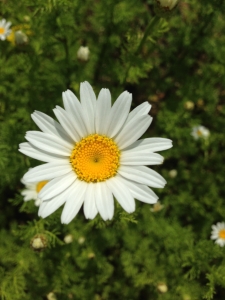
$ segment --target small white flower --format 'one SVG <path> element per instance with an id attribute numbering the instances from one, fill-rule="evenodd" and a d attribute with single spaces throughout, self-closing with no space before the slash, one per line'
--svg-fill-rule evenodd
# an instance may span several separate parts
<path id="1" fill-rule="evenodd" d="M 201 125 L 197 126 L 196 126 L 192 128 L 192 130 L 191 134 L 194 138 L 194 139 L 198 140 L 196 139 L 207 139 L 209 137 L 210 133 L 210 131 L 205 127 Z"/>
<path id="2" fill-rule="evenodd" d="M 24 201 L 27 201 L 34 200 L 36 206 L 40 206 L 41 202 L 41 200 L 38 196 L 38 194 L 44 186 L 44 185 L 48 183 L 48 181 L 44 181 L 36 182 L 33 183 L 27 182 L 23 179 L 21 179 L 21 182 L 25 185 L 26 189 L 24 189 L 21 193 L 22 196 L 24 196 Z"/>
<path id="3" fill-rule="evenodd" d="M 19 151 L 33 158 L 47 162 L 30 170 L 24 175 L 24 180 L 29 183 L 49 180 L 37 196 L 42 200 L 39 210 L 39 215 L 43 218 L 47 217 L 65 203 L 60 222 L 67 224 L 76 216 L 83 204 L 84 214 L 87 219 L 93 219 L 99 213 L 104 220 L 112 220 L 114 212 L 114 196 L 126 212 L 131 213 L 135 210 L 135 199 L 151 204 L 156 203 L 159 197 L 148 187 L 163 188 L 166 183 L 165 179 L 156 172 L 144 165 L 158 165 L 162 163 L 164 157 L 154 152 L 172 148 L 172 141 L 164 138 L 149 138 L 138 140 L 151 124 L 152 118 L 149 113 L 151 107 L 148 102 L 143 103 L 129 113 L 133 96 L 126 91 L 122 93 L 111 107 L 111 96 L 108 89 L 102 89 L 99 94 L 98 99 L 89 83 L 84 81 L 80 88 L 80 95 L 81 101 L 69 90 L 63 93 L 64 109 L 58 106 L 53 110 L 59 122 L 41 112 L 35 111 L 32 118 L 37 125 L 42 131 L 28 131 L 25 137 L 28 142 L 20 144 Z"/>
<path id="4" fill-rule="evenodd" d="M 25 44 L 28 42 L 28 38 L 26 34 L 20 30 L 16 31 L 15 32 L 15 40 L 16 44 L 20 45 Z"/>
<path id="5" fill-rule="evenodd" d="M 3 19 L 1 20 L 0 21 L 0 40 L 5 40 L 7 36 L 11 33 L 11 30 L 8 28 L 11 26 L 11 22 L 7 22 L 5 21 L 7 20 Z"/>
<path id="6" fill-rule="evenodd" d="M 161 7 L 171 10 L 175 7 L 178 2 L 178 0 L 157 0 L 157 1 Z"/>
<path id="7" fill-rule="evenodd" d="M 214 242 L 222 247 L 225 245 L 225 223 L 223 222 L 219 222 L 215 225 L 212 225 L 211 239 L 216 241 Z"/>
<path id="8" fill-rule="evenodd" d="M 88 61 L 90 53 L 89 48 L 84 46 L 80 46 L 80 47 L 77 52 L 77 58 L 82 61 Z"/>
<path id="9" fill-rule="evenodd" d="M 67 244 L 72 243 L 73 239 L 73 236 L 70 234 L 66 235 L 64 238 L 64 242 Z"/>

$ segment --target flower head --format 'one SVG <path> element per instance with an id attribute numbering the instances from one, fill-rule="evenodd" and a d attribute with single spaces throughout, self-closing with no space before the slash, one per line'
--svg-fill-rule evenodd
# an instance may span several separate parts
<path id="1" fill-rule="evenodd" d="M 5 40 L 8 35 L 10 34 L 11 30 L 9 29 L 11 25 L 11 22 L 7 22 L 5 21 L 7 20 L 3 19 L 1 20 L 0 21 L 0 40 Z"/>
<path id="2" fill-rule="evenodd" d="M 89 48 L 84 46 L 80 46 L 80 47 L 77 52 L 77 58 L 82 61 L 88 61 L 90 53 Z"/>
<path id="3" fill-rule="evenodd" d="M 32 119 L 42 131 L 28 131 L 25 137 L 28 142 L 20 144 L 20 151 L 33 158 L 46 162 L 46 163 L 30 170 L 24 175 L 24 181 L 29 182 L 49 181 L 37 195 L 42 201 L 39 210 L 39 216 L 44 218 L 51 214 L 65 203 L 61 218 L 62 223 L 68 224 L 76 215 L 83 204 L 85 218 L 92 219 L 99 213 L 104 220 L 112 219 L 114 212 L 114 196 L 125 211 L 132 213 L 135 209 L 135 199 L 148 203 L 156 203 L 158 198 L 149 187 L 163 188 L 166 182 L 163 177 L 144 165 L 155 165 L 163 163 L 163 157 L 154 152 L 172 148 L 172 141 L 164 138 L 150 138 L 139 140 L 151 123 L 152 117 L 148 114 L 151 107 L 148 102 L 143 103 L 129 113 L 132 99 L 132 95 L 126 91 L 122 93 L 111 107 L 111 96 L 108 89 L 101 89 L 97 100 L 93 90 L 88 82 L 83 82 L 80 88 L 80 100 L 69 90 L 63 93 L 64 109 L 58 106 L 53 110 L 59 122 L 36 110 L 32 115 Z"/>
<path id="4" fill-rule="evenodd" d="M 25 185 L 26 189 L 24 189 L 21 193 L 24 197 L 24 201 L 34 200 L 36 206 L 40 206 L 41 202 L 41 200 L 38 196 L 38 194 L 41 190 L 47 183 L 49 181 L 44 181 L 32 182 L 34 183 L 27 182 L 23 179 L 21 179 L 21 182 Z"/>
<path id="5" fill-rule="evenodd" d="M 212 225 L 211 239 L 216 241 L 214 242 L 222 247 L 225 245 L 225 223 L 223 222 L 219 222 L 215 225 Z"/>
<path id="6" fill-rule="evenodd" d="M 196 126 L 192 128 L 192 130 L 191 134 L 194 138 L 194 139 L 198 140 L 196 139 L 207 139 L 209 137 L 210 133 L 210 131 L 205 127 L 201 125 L 197 126 Z"/>

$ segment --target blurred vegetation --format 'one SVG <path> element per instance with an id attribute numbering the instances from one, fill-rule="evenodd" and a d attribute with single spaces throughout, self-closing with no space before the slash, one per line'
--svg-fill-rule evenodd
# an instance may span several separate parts
<path id="1" fill-rule="evenodd" d="M 223 163 L 225 159 L 224 143 L 225 111 L 225 23 L 224 19 L 225 5 L 223 0 L 180 1 L 177 8 L 166 19 L 155 16 L 153 0 L 94 1 L 68 0 L 22 0 L 18 1 L 2 0 L 0 4 L 0 17 L 12 22 L 12 26 L 19 26 L 28 36 L 28 42 L 18 45 L 7 40 L 0 42 L 0 188 L 1 195 L 0 210 L 0 295 L 2 300 L 50 299 L 49 293 L 54 293 L 56 299 L 93 299 L 97 300 L 116 299 L 191 300 L 208 299 L 225 299 L 225 266 L 224 249 L 210 241 L 211 225 L 224 220 L 225 212 L 225 192 Z M 67 226 L 60 224 L 60 209 L 45 220 L 39 219 L 33 201 L 24 203 L 20 193 L 23 188 L 20 179 L 30 166 L 36 166 L 38 162 L 28 158 L 18 152 L 18 144 L 24 141 L 25 131 L 37 129 L 29 116 L 35 109 L 53 116 L 52 109 L 57 105 L 62 105 L 61 93 L 69 88 L 79 95 L 79 83 L 85 80 L 89 81 L 97 94 L 103 86 L 109 88 L 114 100 L 122 91 L 127 90 L 133 94 L 133 108 L 147 100 L 152 104 L 151 114 L 155 119 L 145 136 L 166 137 L 173 140 L 174 147 L 163 153 L 166 159 L 163 165 L 154 168 L 169 181 L 164 190 L 156 190 L 164 207 L 161 211 L 152 212 L 147 204 L 136 201 L 137 211 L 131 215 L 126 214 L 117 206 L 113 221 L 104 222 L 98 217 L 92 221 L 85 220 L 82 212 Z M 201 124 L 208 128 L 211 134 L 208 140 L 194 140 L 191 134 L 192 127 Z M 40 252 L 34 251 L 29 245 L 36 234 L 42 235 L 47 247 Z M 84 63 L 76 58 L 79 46 L 89 46 L 90 59 Z M 64 243 L 64 237 L 68 234 L 74 236 L 71 244 Z M 159 284 L 167 286 L 167 291 L 160 291 Z M 170 170 L 177 170 L 177 177 L 171 176 Z M 192 108 L 186 104 L 192 101 Z"/>

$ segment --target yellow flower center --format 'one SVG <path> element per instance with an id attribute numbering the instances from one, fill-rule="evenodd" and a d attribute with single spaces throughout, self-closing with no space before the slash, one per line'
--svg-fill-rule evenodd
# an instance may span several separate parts
<path id="1" fill-rule="evenodd" d="M 0 28 L 0 34 L 4 34 L 5 30 L 5 28 L 1 27 Z"/>
<path id="2" fill-rule="evenodd" d="M 49 182 L 47 181 L 43 181 L 39 182 L 36 186 L 36 190 L 38 194 L 44 186 Z"/>
<path id="3" fill-rule="evenodd" d="M 223 230 L 220 230 L 219 235 L 220 238 L 225 239 L 225 229 L 221 229 Z"/>
<path id="4" fill-rule="evenodd" d="M 78 142 L 72 152 L 70 157 L 70 161 L 75 172 L 80 180 L 88 182 L 97 182 L 104 181 L 116 175 L 119 164 L 120 152 L 117 146 L 112 139 L 105 136 L 104 135 L 92 134 Z"/>
<path id="5" fill-rule="evenodd" d="M 198 136 L 202 136 L 202 131 L 201 130 L 197 130 L 197 134 Z"/>

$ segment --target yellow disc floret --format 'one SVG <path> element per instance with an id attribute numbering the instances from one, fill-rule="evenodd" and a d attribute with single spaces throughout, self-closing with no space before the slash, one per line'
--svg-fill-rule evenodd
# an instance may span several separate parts
<path id="1" fill-rule="evenodd" d="M 47 181 L 40 181 L 42 182 L 38 182 L 36 186 L 36 190 L 38 194 L 44 186 L 49 182 Z"/>
<path id="2" fill-rule="evenodd" d="M 0 28 L 0 34 L 4 34 L 5 32 L 5 28 L 1 27 Z"/>
<path id="3" fill-rule="evenodd" d="M 78 142 L 72 152 L 70 157 L 70 161 L 75 172 L 80 180 L 88 182 L 97 182 L 104 181 L 116 175 L 119 164 L 120 152 L 117 146 L 113 140 L 103 135 L 92 134 Z"/>
<path id="4" fill-rule="evenodd" d="M 223 239 L 225 239 L 225 229 L 221 229 L 219 233 L 219 237 Z"/>

